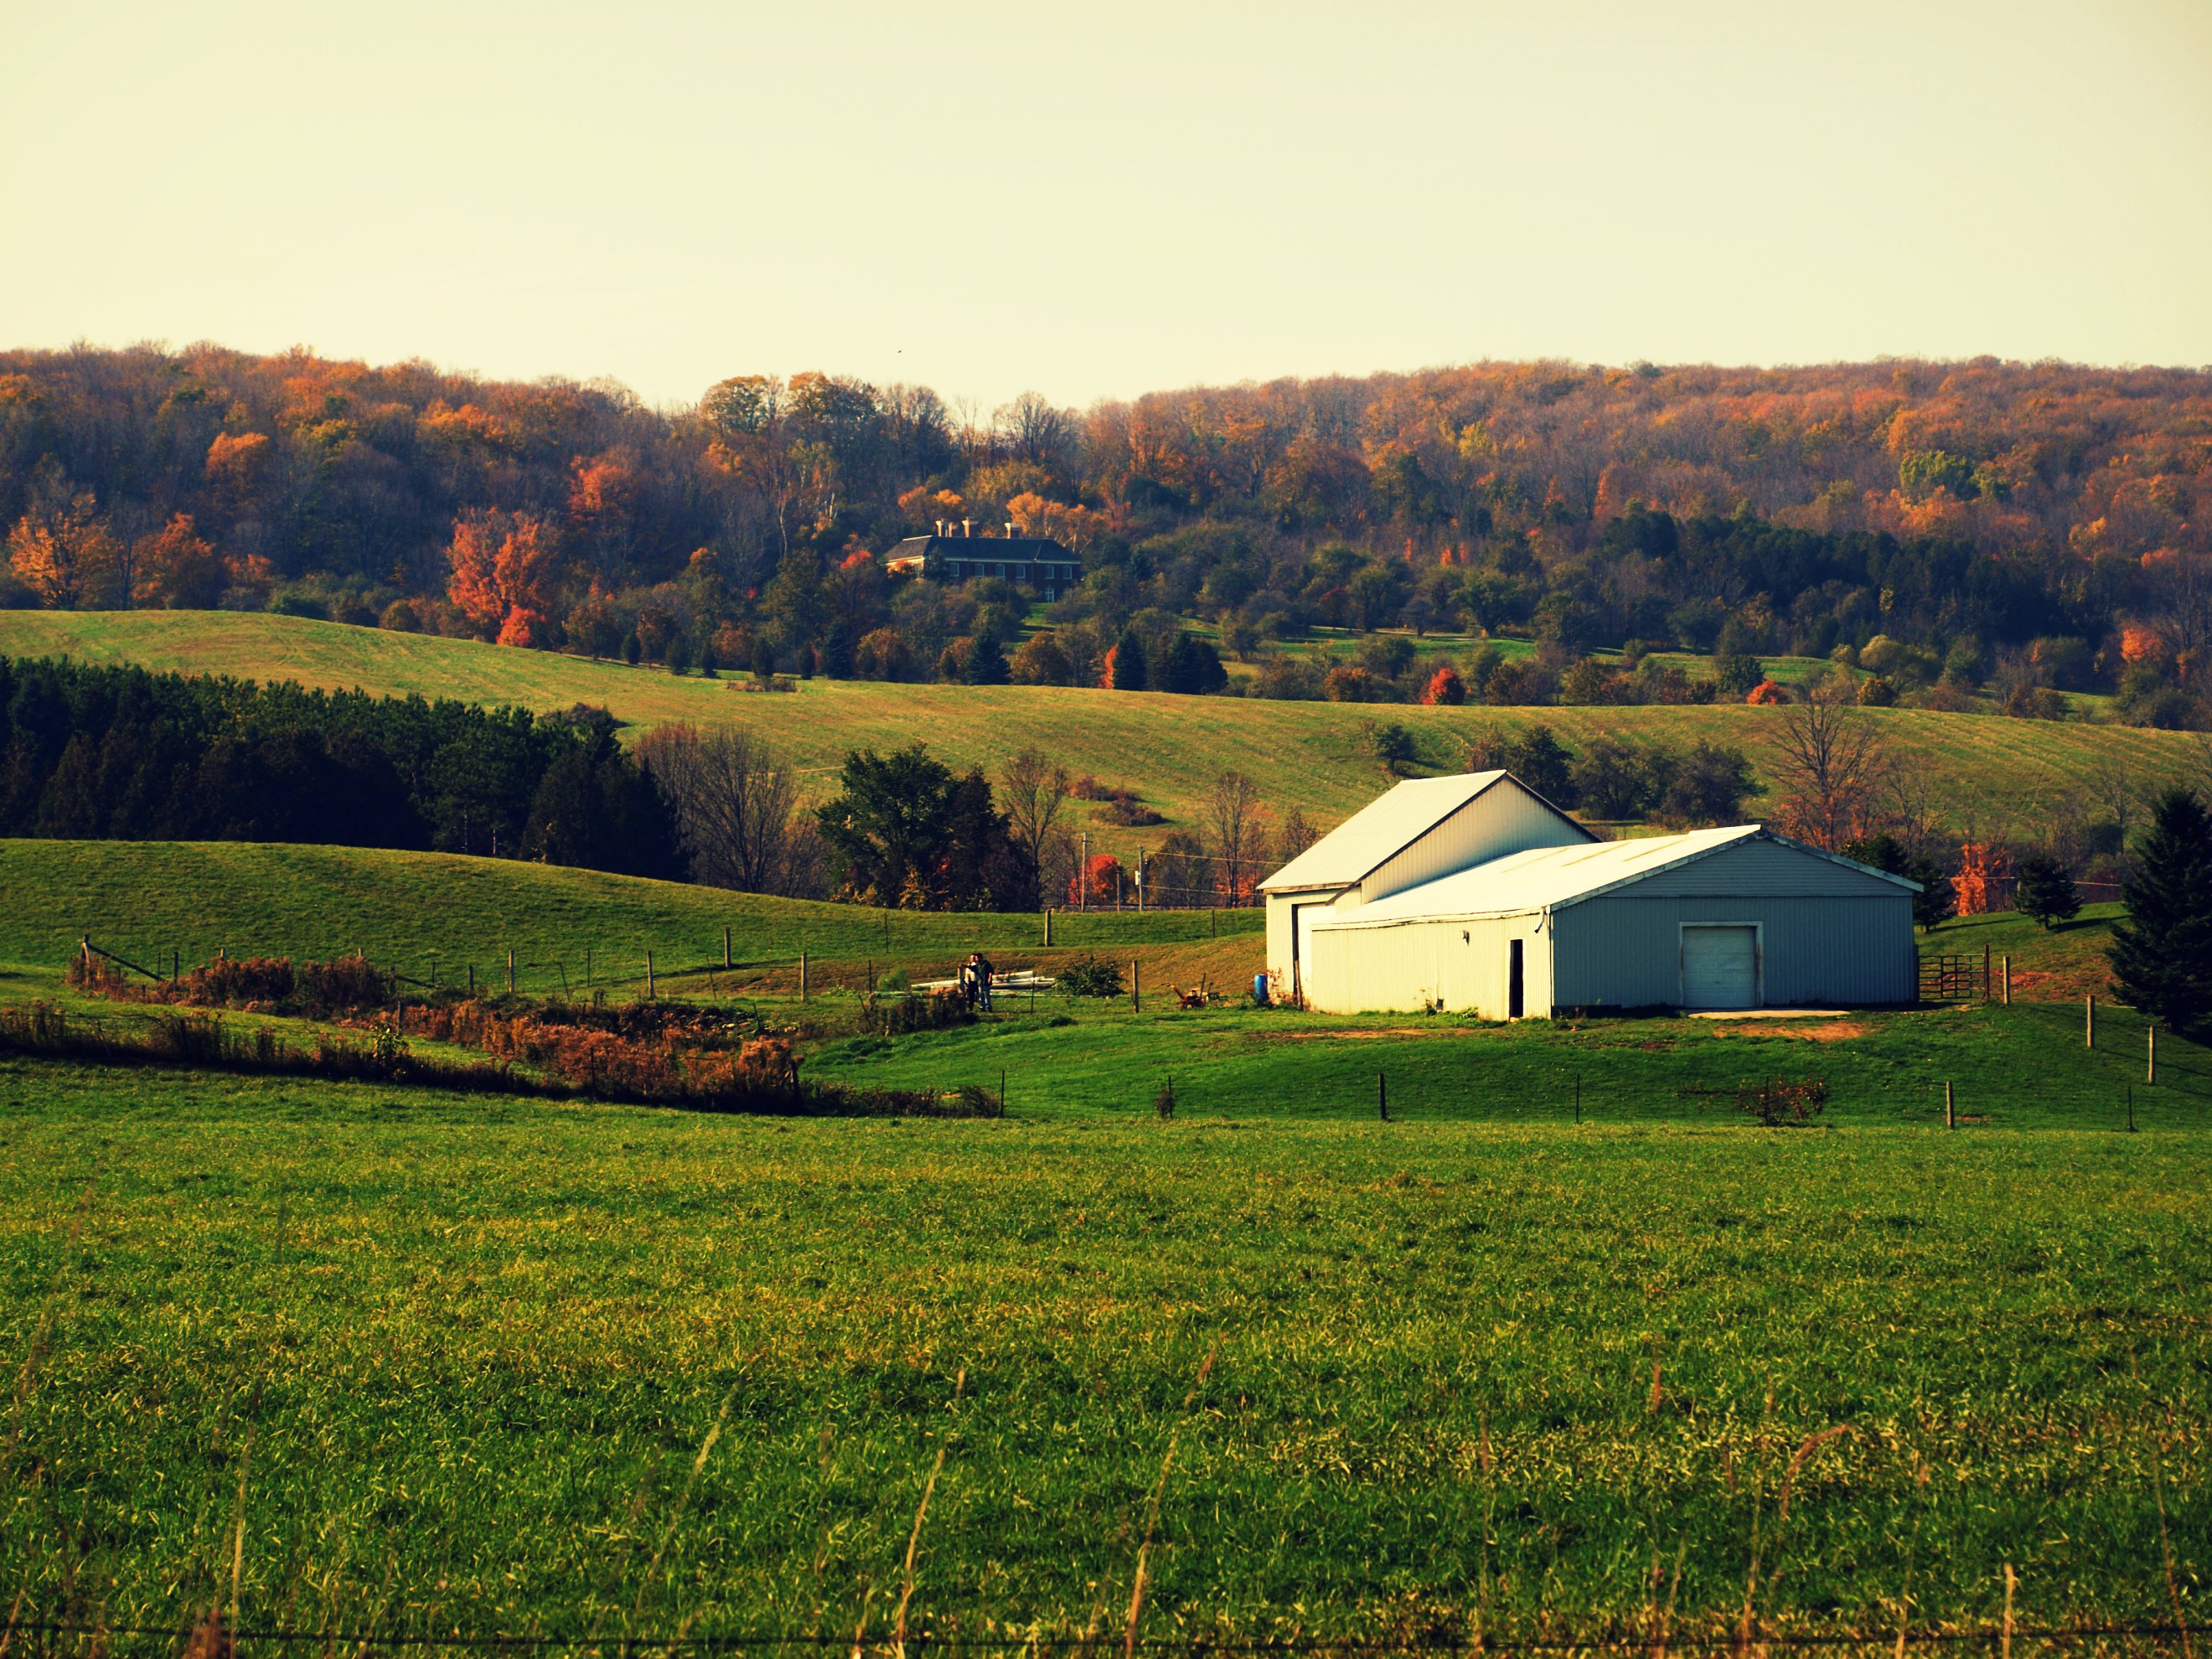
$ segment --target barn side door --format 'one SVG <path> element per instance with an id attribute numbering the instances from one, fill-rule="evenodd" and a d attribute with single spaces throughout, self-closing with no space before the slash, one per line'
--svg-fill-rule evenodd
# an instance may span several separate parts
<path id="1" fill-rule="evenodd" d="M 1525 1006 L 1524 941 L 1517 938 L 1510 941 L 1507 992 L 1508 1018 L 1516 1019 L 1523 1017 Z"/>

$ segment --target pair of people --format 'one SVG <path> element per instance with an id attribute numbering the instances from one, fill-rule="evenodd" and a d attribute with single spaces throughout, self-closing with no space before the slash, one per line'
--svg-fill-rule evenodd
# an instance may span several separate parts
<path id="1" fill-rule="evenodd" d="M 979 952 L 972 952 L 959 971 L 961 994 L 971 1006 L 981 1012 L 990 1012 L 992 976 L 994 971 L 993 964 Z"/>

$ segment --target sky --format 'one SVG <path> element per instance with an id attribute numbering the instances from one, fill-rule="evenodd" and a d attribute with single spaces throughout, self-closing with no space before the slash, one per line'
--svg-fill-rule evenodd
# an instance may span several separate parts
<path id="1" fill-rule="evenodd" d="M 214 342 L 529 378 L 617 379 L 653 405 L 688 404 L 725 375 L 816 370 L 927 386 L 981 412 L 1031 388 L 1066 406 L 1178 386 L 1499 359 L 1784 364 L 1899 356 L 2212 365 L 2212 6 L 2204 0 L 1881 3 L 1705 0 L 1425 4 L 875 5 L 829 0 L 333 5 L 0 1 L 0 346 Z"/>

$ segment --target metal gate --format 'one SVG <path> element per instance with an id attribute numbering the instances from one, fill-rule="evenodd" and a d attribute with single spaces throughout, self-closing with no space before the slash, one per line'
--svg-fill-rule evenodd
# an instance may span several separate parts
<path id="1" fill-rule="evenodd" d="M 1982 995 L 1982 968 L 1978 959 L 1962 956 L 1922 956 L 1918 966 L 1918 996 L 1922 1001 L 1966 1000 Z"/>

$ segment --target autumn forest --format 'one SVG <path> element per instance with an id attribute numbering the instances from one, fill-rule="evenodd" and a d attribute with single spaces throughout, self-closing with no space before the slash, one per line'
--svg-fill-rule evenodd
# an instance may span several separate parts
<path id="1" fill-rule="evenodd" d="M 381 368 L 298 352 L 264 358 L 206 346 L 0 354 L 0 521 L 9 528 L 0 605 L 256 609 L 666 664 L 845 676 L 1113 684 L 1117 645 L 1182 666 L 1152 687 L 1388 702 L 1430 690 L 1402 651 L 1338 663 L 1297 647 L 1318 629 L 1465 632 L 1535 641 L 1538 653 L 1464 694 L 1501 702 L 1679 700 L 1726 694 L 1727 679 L 1573 674 L 1593 651 L 1675 649 L 1742 661 L 1782 653 L 1866 661 L 1909 700 L 1985 690 L 2013 713 L 2062 714 L 2056 690 L 2117 692 L 2120 717 L 2164 726 L 2202 725 L 2212 636 L 2212 372 L 1893 361 L 1773 370 L 1510 363 L 1164 392 L 1073 411 L 1032 393 L 989 413 L 950 404 L 931 391 L 816 374 L 723 379 L 690 408 L 652 410 L 615 383 L 486 382 L 412 362 Z M 948 586 L 886 570 L 895 543 L 943 526 L 957 536 L 1049 535 L 1080 556 L 1084 581 L 1049 606 L 996 577 Z M 1259 670 L 1223 678 L 1213 652 Z M 1177 648 L 1197 629 L 1212 647 L 1196 659 Z"/>

